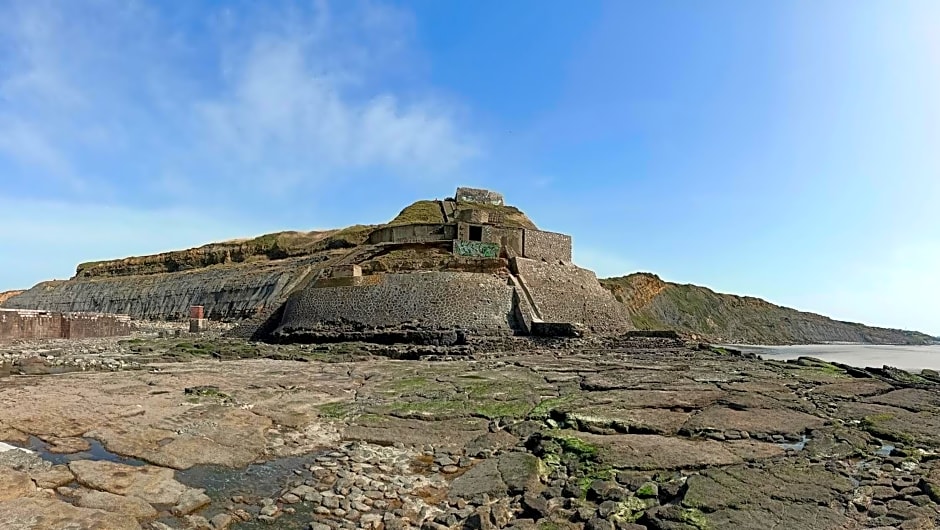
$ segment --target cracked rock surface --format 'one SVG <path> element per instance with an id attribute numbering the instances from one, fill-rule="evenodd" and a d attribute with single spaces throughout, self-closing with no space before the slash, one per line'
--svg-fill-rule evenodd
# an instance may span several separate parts
<path id="1" fill-rule="evenodd" d="M 375 355 L 389 351 L 366 345 L 309 346 L 257 345 L 230 339 L 204 339 L 199 347 L 180 348 L 180 338 L 145 338 L 132 342 L 94 343 L 99 353 L 140 369 L 15 376 L 0 379 L 0 439 L 11 446 L 0 446 L 0 527 L 13 529 L 92 528 L 210 529 L 245 528 L 491 529 L 935 528 L 940 511 L 940 383 L 935 378 L 886 368 L 859 369 L 805 358 L 789 362 L 766 361 L 733 351 L 668 339 L 576 339 L 560 341 L 509 340 L 450 351 L 435 348 L 403 361 Z"/>

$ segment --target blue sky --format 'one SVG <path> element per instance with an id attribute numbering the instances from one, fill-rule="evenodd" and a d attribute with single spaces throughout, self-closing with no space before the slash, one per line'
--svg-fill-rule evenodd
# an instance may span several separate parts
<path id="1" fill-rule="evenodd" d="M 313 229 L 386 221 L 414 199 L 449 196 L 461 184 L 498 189 L 543 227 L 574 234 L 576 261 L 606 276 L 650 270 L 671 281 L 701 284 L 847 320 L 940 333 L 940 27 L 940 5 L 932 1 L 586 1 L 353 1 L 189 2 L 0 0 L 0 290 L 28 287 L 44 279 L 70 277 L 79 261 L 163 251 L 284 229 Z"/>

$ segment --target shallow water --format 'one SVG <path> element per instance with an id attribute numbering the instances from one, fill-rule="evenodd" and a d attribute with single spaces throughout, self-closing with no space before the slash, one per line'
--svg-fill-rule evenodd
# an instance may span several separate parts
<path id="1" fill-rule="evenodd" d="M 176 472 L 176 479 L 187 486 L 204 489 L 213 502 L 201 515 L 208 517 L 224 512 L 224 506 L 231 503 L 230 498 L 237 495 L 243 496 L 250 504 L 255 504 L 262 498 L 278 498 L 289 481 L 310 477 L 306 470 L 314 461 L 318 452 L 301 456 L 280 458 L 261 463 L 252 464 L 242 469 L 235 469 L 214 465 L 200 465 Z M 273 526 L 262 521 L 239 522 L 231 528 L 239 530 L 250 530 L 266 528 L 276 528 L 288 530 L 306 530 L 313 519 L 312 511 L 313 507 L 308 503 L 299 503 L 291 506 L 298 512 L 294 514 L 282 514 Z M 298 476 L 297 470 L 302 471 Z"/>
<path id="2" fill-rule="evenodd" d="M 175 478 L 185 485 L 206 490 L 206 494 L 213 500 L 212 505 L 195 513 L 209 518 L 224 511 L 232 496 L 240 495 L 253 505 L 263 498 L 277 498 L 289 481 L 311 476 L 306 471 L 320 453 L 313 453 L 302 456 L 279 458 L 237 469 L 214 465 L 198 465 L 186 470 L 176 471 Z M 22 447 L 0 443 L 0 451 L 20 449 L 33 452 L 43 459 L 57 465 L 79 460 L 107 461 L 134 466 L 148 465 L 144 461 L 119 455 L 109 451 L 97 439 L 85 438 L 91 447 L 86 451 L 68 454 L 57 454 L 49 451 L 49 444 L 34 436 L 30 436 L 28 442 Z M 297 514 L 282 514 L 274 527 L 289 530 L 306 530 L 313 518 L 312 507 L 305 502 L 293 506 Z M 258 528 L 273 528 L 269 524 L 257 520 L 249 522 L 238 522 L 232 526 L 233 530 L 252 530 Z M 163 511 L 157 520 L 175 527 L 179 526 L 180 520 Z"/>
<path id="3" fill-rule="evenodd" d="M 858 367 L 881 367 L 885 365 L 916 372 L 925 369 L 940 370 L 940 345 L 926 346 L 894 346 L 843 344 L 826 344 L 824 345 L 774 346 L 730 345 L 734 348 L 758 354 L 767 359 L 787 360 L 805 356 L 815 357 L 826 361 L 837 362 Z"/>
<path id="4" fill-rule="evenodd" d="M 215 465 L 198 465 L 188 469 L 176 472 L 176 479 L 191 487 L 206 489 L 208 495 L 216 499 L 223 500 L 235 495 L 240 495 L 253 498 L 277 497 L 287 481 L 298 477 L 293 471 L 304 470 L 315 461 L 317 454 L 309 454 L 302 456 L 280 458 L 261 463 L 252 464 L 242 469 L 236 469 Z"/>
<path id="5" fill-rule="evenodd" d="M 795 442 L 782 443 L 776 444 L 786 450 L 801 451 L 804 449 L 809 439 L 806 435 L 803 435 L 799 441 Z"/>
<path id="6" fill-rule="evenodd" d="M 895 447 L 894 445 L 884 444 L 874 453 L 878 455 L 885 457 L 890 456 Z"/>
<path id="7" fill-rule="evenodd" d="M 49 452 L 49 444 L 34 436 L 30 436 L 29 440 L 25 448 L 35 452 L 43 459 L 56 465 L 69 463 L 76 460 L 106 461 L 135 466 L 141 466 L 146 465 L 146 462 L 136 459 L 119 455 L 109 451 L 97 440 L 89 438 L 84 438 L 90 445 L 89 450 L 85 451 L 67 454 L 60 454 Z"/>

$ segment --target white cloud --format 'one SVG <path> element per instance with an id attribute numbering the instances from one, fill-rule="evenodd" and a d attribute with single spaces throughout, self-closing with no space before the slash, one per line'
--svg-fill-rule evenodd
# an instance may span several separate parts
<path id="1" fill-rule="evenodd" d="M 0 7 L 0 169 L 5 161 L 38 180 L 94 187 L 111 180 L 119 191 L 140 191 L 154 175 L 173 174 L 250 193 L 293 189 L 368 169 L 381 176 L 437 176 L 453 171 L 479 152 L 478 143 L 466 132 L 456 105 L 441 100 L 419 84 L 387 84 L 384 79 L 420 60 L 412 44 L 413 25 L 406 12 L 372 2 L 314 3 L 291 1 L 243 4 L 238 9 L 170 3 L 158 6 L 132 1 L 103 0 L 90 4 L 21 0 Z M 188 10 L 183 30 L 174 17 Z M 152 191 L 161 192 L 163 184 L 154 178 Z"/>
<path id="2" fill-rule="evenodd" d="M 342 82 L 326 74 L 317 74 L 298 41 L 257 42 L 237 74 L 230 96 L 200 105 L 200 110 L 208 126 L 209 136 L 218 146 L 245 162 L 255 163 L 288 156 L 308 164 L 308 174 L 317 166 L 321 169 L 341 168 L 388 167 L 436 172 L 453 169 L 475 154 L 476 148 L 461 139 L 446 109 L 426 101 L 404 106 L 392 94 L 381 94 L 358 103 L 341 94 Z"/>

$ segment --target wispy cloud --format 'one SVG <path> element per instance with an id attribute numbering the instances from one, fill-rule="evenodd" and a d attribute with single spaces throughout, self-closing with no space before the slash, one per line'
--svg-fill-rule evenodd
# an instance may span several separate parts
<path id="1" fill-rule="evenodd" d="M 326 173 L 330 170 L 378 167 L 439 172 L 453 169 L 475 154 L 476 148 L 460 136 L 447 107 L 426 100 L 403 105 L 393 94 L 381 93 L 361 100 L 345 95 L 343 76 L 317 69 L 316 58 L 305 50 L 303 38 L 259 38 L 239 64 L 229 88 L 224 96 L 199 104 L 199 116 L 205 120 L 210 146 L 237 158 L 240 162 L 255 165 L 275 161 L 275 166 L 304 164 L 307 173 Z"/>
<path id="2" fill-rule="evenodd" d="M 198 179 L 202 186 L 234 192 L 236 202 L 270 189 L 291 190 L 365 171 L 387 177 L 423 175 L 433 177 L 453 171 L 480 152 L 478 144 L 465 130 L 458 106 L 435 96 L 429 87 L 407 83 L 383 83 L 420 58 L 412 43 L 413 25 L 407 13 L 375 2 L 314 3 L 293 1 L 239 4 L 238 8 L 182 3 L 163 4 L 110 0 L 79 4 L 41 0 L 14 0 L 0 7 L 0 165 L 13 193 L 34 194 L 37 183 L 45 183 L 59 195 L 85 190 L 84 198 L 110 188 L 116 196 L 154 199 L 167 193 L 166 177 Z"/>

